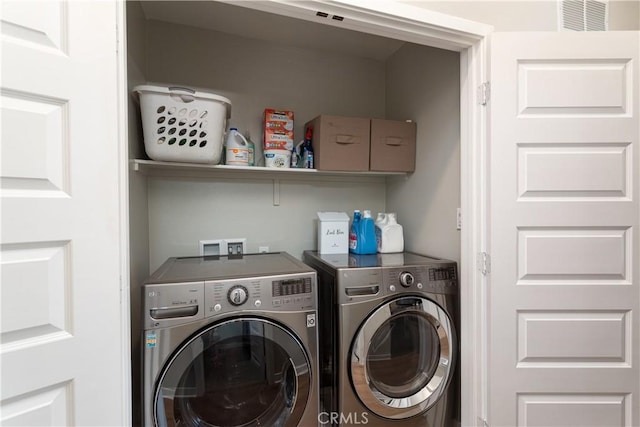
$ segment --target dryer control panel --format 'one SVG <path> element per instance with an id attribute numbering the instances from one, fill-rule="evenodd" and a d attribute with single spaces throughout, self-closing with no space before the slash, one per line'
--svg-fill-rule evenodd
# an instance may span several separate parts
<path id="1" fill-rule="evenodd" d="M 443 265 L 425 266 L 415 266 L 383 269 L 382 272 L 384 289 L 389 292 L 410 291 L 414 291 L 447 294 L 456 294 L 458 291 L 458 284 L 455 264 L 441 264 Z"/>
<path id="2" fill-rule="evenodd" d="M 382 267 L 347 269 L 340 269 L 338 275 L 338 292 L 339 303 L 347 303 L 361 301 L 401 293 L 413 293 L 420 292 L 438 294 L 458 294 L 457 272 L 455 263 L 435 263 L 428 265 L 414 266 Z"/>

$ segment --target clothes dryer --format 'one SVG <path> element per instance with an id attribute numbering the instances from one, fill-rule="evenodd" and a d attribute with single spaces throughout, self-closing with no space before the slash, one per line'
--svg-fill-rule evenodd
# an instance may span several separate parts
<path id="1" fill-rule="evenodd" d="M 144 355 L 143 366 L 144 420 L 147 427 L 185 426 L 316 426 L 318 417 L 318 371 L 316 312 L 316 272 L 312 269 L 284 252 L 239 256 L 169 258 L 143 285 L 144 315 Z"/>
<path id="2" fill-rule="evenodd" d="M 395 427 L 423 426 L 438 427 L 455 425 L 458 414 L 459 377 L 456 373 L 458 350 L 457 332 L 458 316 L 458 293 L 457 270 L 455 262 L 408 253 L 365 255 L 323 255 L 313 251 L 304 251 L 303 260 L 318 271 L 321 377 L 321 423 L 328 425 L 358 425 Z"/>

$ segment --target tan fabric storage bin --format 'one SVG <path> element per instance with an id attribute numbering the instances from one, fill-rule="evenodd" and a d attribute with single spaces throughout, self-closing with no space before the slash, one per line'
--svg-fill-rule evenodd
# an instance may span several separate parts
<path id="1" fill-rule="evenodd" d="M 369 171 L 370 131 L 370 119 L 322 115 L 305 124 L 305 128 L 312 126 L 312 144 L 314 152 L 315 168 L 319 170 L 342 171 Z"/>
<path id="2" fill-rule="evenodd" d="M 371 126 L 370 170 L 384 172 L 413 172 L 415 169 L 416 145 L 416 138 L 417 126 L 415 122 L 411 122 L 377 119 L 371 119 Z"/>

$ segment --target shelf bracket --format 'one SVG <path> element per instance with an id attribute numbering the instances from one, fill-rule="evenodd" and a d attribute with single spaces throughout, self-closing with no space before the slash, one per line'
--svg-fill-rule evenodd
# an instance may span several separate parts
<path id="1" fill-rule="evenodd" d="M 274 179 L 273 182 L 273 206 L 279 206 L 280 204 L 280 180 L 278 179 Z"/>

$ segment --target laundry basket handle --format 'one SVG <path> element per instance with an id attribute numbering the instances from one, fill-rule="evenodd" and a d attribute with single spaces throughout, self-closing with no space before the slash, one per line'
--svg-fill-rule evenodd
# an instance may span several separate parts
<path id="1" fill-rule="evenodd" d="M 183 103 L 188 103 L 194 101 L 195 97 L 194 96 L 196 92 L 195 90 L 189 88 L 176 86 L 168 87 L 171 98 L 177 101 L 179 98 Z M 187 92 L 183 93 L 180 92 Z"/>
<path id="2" fill-rule="evenodd" d="M 172 92 L 175 91 L 183 91 L 187 92 L 191 94 L 195 94 L 197 92 L 194 90 L 186 87 L 174 86 L 170 86 L 172 87 L 168 87 L 168 90 Z"/>

